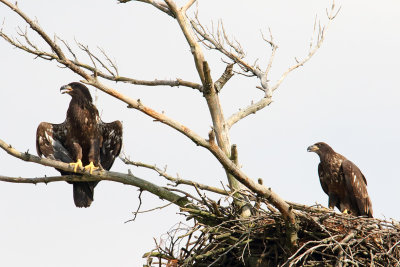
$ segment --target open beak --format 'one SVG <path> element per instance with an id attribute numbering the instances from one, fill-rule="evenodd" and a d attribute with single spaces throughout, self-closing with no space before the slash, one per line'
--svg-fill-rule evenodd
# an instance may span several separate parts
<path id="1" fill-rule="evenodd" d="M 68 93 L 68 94 L 73 91 L 72 87 L 69 85 L 65 85 L 60 88 L 60 92 L 63 94 Z"/>
<path id="2" fill-rule="evenodd" d="M 309 152 L 314 152 L 318 150 L 319 149 L 316 145 L 312 145 L 308 147 L 307 150 Z"/>

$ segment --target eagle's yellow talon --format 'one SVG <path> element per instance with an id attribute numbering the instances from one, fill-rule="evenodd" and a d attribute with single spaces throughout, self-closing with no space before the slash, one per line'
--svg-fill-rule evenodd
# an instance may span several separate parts
<path id="1" fill-rule="evenodd" d="M 95 167 L 93 163 L 94 162 L 90 162 L 90 164 L 85 166 L 85 168 L 84 166 L 85 171 L 89 171 L 90 174 L 92 174 L 93 170 L 95 170 L 99 169 L 99 167 Z"/>
<path id="2" fill-rule="evenodd" d="M 79 166 L 80 169 L 84 168 L 83 167 L 83 165 L 80 159 L 78 159 L 76 163 L 70 163 L 69 165 L 74 167 L 74 170 L 72 171 L 76 172 Z"/>
<path id="3" fill-rule="evenodd" d="M 341 213 L 345 214 L 349 214 L 349 211 L 346 209 Z"/>

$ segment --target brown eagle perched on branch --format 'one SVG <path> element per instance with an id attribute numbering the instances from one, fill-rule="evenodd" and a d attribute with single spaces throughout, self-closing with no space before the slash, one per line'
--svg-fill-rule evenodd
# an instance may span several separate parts
<path id="1" fill-rule="evenodd" d="M 323 142 L 320 142 L 308 147 L 307 151 L 317 153 L 320 158 L 320 162 L 318 166 L 318 172 L 321 185 L 324 191 L 329 197 L 329 208 L 334 209 L 335 205 L 342 213 L 349 213 L 356 216 L 367 216 L 372 218 L 373 216 L 372 204 L 367 191 L 367 182 L 365 177 L 357 166 L 340 154 L 335 152 L 329 145 Z"/>
<path id="2" fill-rule="evenodd" d="M 60 90 L 62 94 L 67 93 L 72 97 L 70 102 L 65 121 L 60 124 L 54 124 L 45 122 L 41 122 L 37 128 L 36 139 L 36 147 L 38 155 L 68 163 L 74 167 L 74 173 L 79 169 L 83 169 L 91 174 L 93 170 L 100 169 L 109 170 L 112 166 L 116 157 L 119 155 L 122 144 L 122 125 L 120 121 L 116 121 L 109 123 L 105 123 L 100 119 L 98 110 L 92 102 L 92 98 L 88 89 L 85 85 L 77 82 L 73 82 L 67 85 L 62 86 Z M 93 199 L 94 189 L 98 182 L 71 182 L 73 185 L 73 194 L 74 202 L 77 207 L 89 207 Z M 57 170 L 63 175 L 74 174 L 61 170 Z"/>

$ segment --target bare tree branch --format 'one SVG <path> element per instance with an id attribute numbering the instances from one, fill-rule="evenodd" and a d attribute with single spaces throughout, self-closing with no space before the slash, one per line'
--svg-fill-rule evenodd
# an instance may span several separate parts
<path id="1" fill-rule="evenodd" d="M 195 1 L 196 3 L 196 0 L 189 0 L 181 9 L 181 10 L 184 14 L 187 10 L 188 9 L 192 6 Z"/>
<path id="2" fill-rule="evenodd" d="M 276 51 L 278 48 L 278 47 L 273 41 L 273 37 L 270 27 L 269 30 L 270 35 L 269 39 L 265 38 L 263 34 L 262 35 L 263 39 L 271 46 L 272 50 L 271 56 L 270 56 L 268 64 L 266 69 L 264 73 L 267 81 L 268 74 L 271 69 L 272 65 L 275 55 Z"/>
<path id="3" fill-rule="evenodd" d="M 160 80 L 156 79 L 152 81 L 141 80 L 122 76 L 119 76 L 118 71 L 115 64 L 112 63 L 112 67 L 115 71 L 115 73 L 111 71 L 102 60 L 96 56 L 86 47 L 78 43 L 81 49 L 82 49 L 91 57 L 95 58 L 109 74 L 107 74 L 92 66 L 88 64 L 79 61 L 76 55 L 66 41 L 58 38 L 67 48 L 73 57 L 74 59 L 70 61 L 75 65 L 82 68 L 90 71 L 97 74 L 97 76 L 111 81 L 127 83 L 136 85 L 153 86 L 169 86 L 174 87 L 179 86 L 183 86 L 199 90 L 202 93 L 202 86 L 196 83 L 180 79 L 172 80 Z M 60 63 L 64 65 L 65 62 L 59 58 L 56 54 L 43 51 L 33 44 L 31 42 L 26 32 L 19 33 L 26 40 L 30 47 L 24 45 L 19 41 L 14 40 L 6 34 L 0 28 L 0 36 L 6 41 L 15 47 L 37 56 L 46 60 L 55 60 Z M 109 58 L 104 52 L 101 48 L 100 50 L 105 56 L 107 61 L 112 62 Z"/>
<path id="4" fill-rule="evenodd" d="M 31 183 L 35 184 L 40 183 L 46 183 L 58 181 L 96 181 L 107 180 L 135 186 L 152 193 L 181 207 L 189 206 L 192 208 L 196 208 L 196 206 L 192 205 L 190 201 L 183 197 L 171 192 L 168 190 L 151 183 L 132 174 L 126 174 L 101 170 L 94 171 L 91 175 L 85 172 L 78 170 L 78 173 L 83 174 L 83 176 L 72 175 L 52 177 L 26 178 L 18 178 L 14 177 L 0 176 L 0 181 L 19 183 Z M 20 152 L 0 139 L 0 147 L 9 154 L 25 161 L 32 162 L 66 171 L 73 172 L 73 167 L 67 163 L 40 157 L 24 152 Z"/>
<path id="5" fill-rule="evenodd" d="M 138 214 L 140 214 L 150 212 L 158 209 L 162 209 L 167 207 L 171 205 L 173 203 L 168 203 L 168 204 L 158 207 L 152 208 L 152 209 L 133 212 L 135 215 Z"/>
<path id="6" fill-rule="evenodd" d="M 203 184 L 189 180 L 180 178 L 178 177 L 174 177 L 166 173 L 166 171 L 159 168 L 154 165 L 147 164 L 145 163 L 132 161 L 128 158 L 125 156 L 120 156 L 120 159 L 126 164 L 132 165 L 149 169 L 156 171 L 159 175 L 165 178 L 170 181 L 175 183 L 176 186 L 180 184 L 190 185 L 191 186 L 195 186 L 203 190 L 205 190 L 223 195 L 229 195 L 227 191 L 223 189 L 218 188 Z"/>
<path id="7" fill-rule="evenodd" d="M 255 103 L 253 103 L 244 109 L 240 110 L 234 114 L 230 116 L 227 120 L 226 125 L 229 129 L 237 122 L 242 119 L 252 114 L 254 114 L 258 111 L 262 109 L 272 103 L 272 99 L 270 98 L 262 98 L 262 99 Z"/>
<path id="8" fill-rule="evenodd" d="M 143 190 L 140 190 L 139 197 L 138 195 L 139 202 L 138 207 L 136 211 L 135 213 L 134 211 L 134 218 L 132 218 L 132 219 L 125 222 L 126 223 L 131 221 L 135 221 L 138 213 L 139 213 L 140 208 L 142 204 L 142 200 L 141 196 L 143 192 Z"/>
<path id="9" fill-rule="evenodd" d="M 205 79 L 203 71 L 203 62 L 205 61 L 204 56 L 201 49 L 199 44 L 197 42 L 193 32 L 191 29 L 190 25 L 187 20 L 185 10 L 178 8 L 175 3 L 171 0 L 165 0 L 170 10 L 171 10 L 175 17 L 190 47 L 190 50 L 193 56 L 195 63 L 196 68 L 202 83 L 204 86 Z"/>
<path id="10" fill-rule="evenodd" d="M 333 0 L 333 3 L 330 10 L 328 14 L 328 20 L 327 24 L 324 28 L 320 28 L 317 37 L 317 41 L 313 46 L 313 42 L 311 40 L 310 46 L 310 50 L 307 56 L 302 60 L 297 62 L 281 75 L 280 79 L 272 86 L 269 85 L 268 74 L 271 68 L 274 57 L 278 47 L 273 41 L 273 37 L 270 31 L 270 39 L 268 39 L 263 36 L 264 40 L 271 45 L 272 49 L 272 53 L 265 71 L 266 72 L 258 71 L 254 73 L 260 78 L 261 84 L 261 88 L 265 93 L 265 97 L 257 102 L 249 106 L 230 116 L 230 117 L 227 121 L 228 128 L 232 127 L 232 125 L 251 114 L 255 114 L 257 111 L 262 109 L 267 106 L 272 102 L 271 97 L 273 92 L 278 89 L 281 84 L 289 74 L 294 70 L 298 68 L 308 62 L 321 46 L 325 38 L 327 29 L 328 29 L 331 23 L 335 18 L 340 10 L 340 7 L 337 11 Z"/>
<path id="11" fill-rule="evenodd" d="M 286 71 L 282 74 L 280 78 L 271 89 L 273 92 L 277 89 L 287 76 L 288 74 L 299 67 L 304 65 L 307 61 L 309 61 L 321 46 L 325 38 L 326 34 L 327 31 L 331 23 L 335 18 L 340 10 L 340 7 L 337 11 L 336 9 L 334 0 L 329 13 L 327 12 L 328 21 L 325 27 L 320 27 L 317 36 L 317 41 L 314 46 L 310 42 L 310 50 L 307 56 L 296 64 L 292 66 Z"/>
<path id="12" fill-rule="evenodd" d="M 190 22 L 192 27 L 197 35 L 197 40 L 210 49 L 214 49 L 219 51 L 230 59 L 234 62 L 238 64 L 244 72 L 250 72 L 256 76 L 259 71 L 253 66 L 249 64 L 243 60 L 245 54 L 239 47 L 234 45 L 228 38 L 226 34 L 224 29 L 222 30 L 219 28 L 223 26 L 218 26 L 217 30 L 217 34 L 215 35 L 209 31 L 204 28 L 199 21 L 199 20 L 196 14 L 195 20 L 191 19 Z M 233 48 L 236 53 L 233 53 L 224 47 L 224 40 Z M 221 31 L 225 32 L 223 33 L 223 40 L 221 36 Z"/>
<path id="13" fill-rule="evenodd" d="M 119 76 L 119 72 L 115 62 L 112 60 L 110 58 L 104 50 L 105 49 L 100 48 L 99 49 L 103 55 L 109 63 L 110 66 L 114 69 L 116 76 Z M 111 71 L 110 72 L 113 76 L 113 72 Z"/>
<path id="14" fill-rule="evenodd" d="M 160 1 L 150 0 L 118 0 L 120 4 L 121 3 L 126 3 L 132 1 L 134 1 L 146 3 L 152 5 L 158 9 L 162 11 L 170 16 L 174 17 L 174 14 L 173 14 L 165 3 Z"/>
<path id="15" fill-rule="evenodd" d="M 0 181 L 12 183 L 17 183 L 36 184 L 43 183 L 47 184 L 49 183 L 62 181 L 73 182 L 78 182 L 85 181 L 89 182 L 94 181 L 101 181 L 102 179 L 95 178 L 90 176 L 86 176 L 83 178 L 82 176 L 78 175 L 49 176 L 39 177 L 24 178 L 22 177 L 13 177 L 0 175 Z"/>
<path id="16" fill-rule="evenodd" d="M 223 74 L 222 75 L 214 84 L 215 89 L 217 92 L 218 93 L 222 90 L 223 86 L 227 83 L 234 74 L 233 73 L 233 64 L 228 64 Z"/>
<path id="17" fill-rule="evenodd" d="M 11 4 L 10 2 L 6 0 L 2 0 L 1 2 L 2 2 L 10 8 L 15 12 L 29 24 L 31 28 L 39 34 L 42 38 L 52 49 L 57 55 L 61 60 L 65 60 L 66 58 L 60 47 L 43 31 L 42 31 L 37 23 L 32 20 L 25 14 L 15 5 Z"/>
<path id="18" fill-rule="evenodd" d="M 48 53 L 43 51 L 30 49 L 29 47 L 24 45 L 18 40 L 16 40 L 10 37 L 3 32 L 1 28 L 0 32 L 0 36 L 6 41 L 17 48 L 18 48 L 27 52 L 35 55 L 46 60 L 52 60 L 58 58 L 55 54 L 51 53 Z M 36 48 L 38 47 L 34 46 L 32 47 Z M 29 41 L 28 44 L 30 43 Z"/>

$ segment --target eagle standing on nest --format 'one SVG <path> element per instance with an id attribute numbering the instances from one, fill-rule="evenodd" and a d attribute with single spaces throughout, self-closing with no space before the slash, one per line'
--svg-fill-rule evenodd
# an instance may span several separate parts
<path id="1" fill-rule="evenodd" d="M 99 112 L 92 102 L 92 98 L 88 89 L 85 85 L 77 82 L 73 82 L 69 84 L 61 87 L 60 92 L 69 94 L 72 98 L 70 102 L 65 121 L 60 124 L 54 124 L 45 122 L 41 122 L 37 128 L 36 139 L 36 146 L 38 155 L 68 163 L 74 167 L 74 173 L 79 169 L 83 169 L 91 174 L 93 170 L 100 169 L 109 170 L 113 164 L 115 159 L 119 155 L 122 144 L 122 125 L 120 121 L 116 121 L 109 123 L 102 122 L 99 116 Z M 93 199 L 94 189 L 98 182 L 71 182 L 73 185 L 73 194 L 74 202 L 77 207 L 89 207 Z M 57 170 L 63 175 L 74 174 L 61 170 Z"/>
<path id="2" fill-rule="evenodd" d="M 320 162 L 318 166 L 318 172 L 321 185 L 324 191 L 329 197 L 329 208 L 334 209 L 335 205 L 342 213 L 349 213 L 355 216 L 367 216 L 372 218 L 373 216 L 372 204 L 367 191 L 367 182 L 365 177 L 357 166 L 340 154 L 336 153 L 327 143 L 320 142 L 308 147 L 307 151 L 317 153 L 320 158 Z"/>

